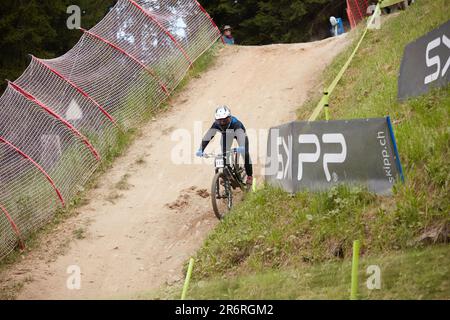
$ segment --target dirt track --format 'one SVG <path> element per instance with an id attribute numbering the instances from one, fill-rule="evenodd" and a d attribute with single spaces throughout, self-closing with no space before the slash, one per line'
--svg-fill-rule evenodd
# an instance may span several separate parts
<path id="1" fill-rule="evenodd" d="M 228 104 L 236 116 L 243 121 L 248 129 L 264 129 L 295 119 L 295 110 L 306 100 L 309 90 L 319 90 L 318 81 L 324 68 L 349 42 L 346 36 L 312 43 L 288 45 L 275 45 L 260 47 L 230 47 L 222 50 L 215 65 L 198 79 L 193 80 L 186 89 L 173 103 L 173 109 L 142 129 L 142 134 L 130 148 L 127 155 L 117 160 L 112 170 L 101 178 L 98 187 L 89 193 L 89 203 L 78 209 L 79 215 L 61 224 L 55 232 L 46 236 L 40 248 L 0 275 L 3 285 L 11 286 L 16 282 L 23 282 L 24 286 L 18 297 L 22 299 L 63 299 L 128 298 L 141 292 L 156 289 L 165 284 L 172 284 L 182 280 L 182 265 L 199 248 L 206 237 L 217 223 L 211 210 L 210 201 L 204 189 L 208 191 L 214 170 L 210 164 L 184 165 L 175 165 L 171 159 L 172 151 L 177 142 L 172 140 L 174 131 L 181 128 L 193 133 L 195 122 L 200 121 L 205 131 L 211 123 L 214 107 L 218 104 Z M 68 290 L 66 284 L 68 276 L 67 268 L 72 265 L 80 266 L 82 274 L 81 290 Z M 193 144 L 190 148 L 191 154 L 196 150 L 202 137 L 193 137 Z M 257 141 L 252 142 L 252 154 L 256 154 Z M 261 170 L 256 169 L 257 177 Z"/>

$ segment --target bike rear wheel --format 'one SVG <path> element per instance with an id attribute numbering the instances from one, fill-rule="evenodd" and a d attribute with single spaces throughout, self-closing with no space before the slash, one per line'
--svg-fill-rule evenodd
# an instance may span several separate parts
<path id="1" fill-rule="evenodd" d="M 218 219 L 222 220 L 231 209 L 233 202 L 233 198 L 232 189 L 230 181 L 226 175 L 222 172 L 215 174 L 213 179 L 211 191 L 212 206 L 215 214 Z"/>

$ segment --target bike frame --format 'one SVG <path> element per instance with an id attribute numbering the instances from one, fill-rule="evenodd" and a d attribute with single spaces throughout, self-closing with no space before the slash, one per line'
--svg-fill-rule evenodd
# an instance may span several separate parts
<path id="1" fill-rule="evenodd" d="M 212 186 L 211 195 L 212 203 L 215 215 L 221 220 L 226 213 L 222 212 L 218 209 L 217 199 L 227 199 L 227 206 L 229 211 L 232 207 L 233 199 L 233 190 L 238 189 L 242 190 L 244 193 L 246 190 L 242 174 L 244 170 L 243 168 L 239 166 L 239 154 L 235 148 L 223 154 L 204 154 L 204 158 L 214 158 L 215 171 L 215 175 Z M 225 189 L 223 195 L 220 189 L 221 184 Z M 227 161 L 231 154 L 232 156 L 230 163 Z"/>
<path id="2" fill-rule="evenodd" d="M 215 156 L 215 159 L 222 157 L 224 162 L 224 167 L 222 168 L 215 168 L 215 172 L 216 174 L 220 172 L 221 171 L 229 177 L 233 188 L 235 189 L 238 188 L 243 188 L 244 184 L 240 177 L 238 177 L 237 172 L 237 166 L 239 154 L 237 153 L 236 149 L 232 149 L 234 150 L 230 151 L 225 154 Z M 227 160 L 227 156 L 229 155 L 232 154 L 233 156 L 230 164 L 228 164 Z"/>

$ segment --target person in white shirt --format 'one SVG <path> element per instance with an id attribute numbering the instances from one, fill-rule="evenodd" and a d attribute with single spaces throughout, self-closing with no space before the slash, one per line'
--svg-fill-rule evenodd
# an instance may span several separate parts
<path id="1" fill-rule="evenodd" d="M 375 2 L 371 2 L 371 5 L 368 6 L 366 12 L 366 14 L 370 16 L 374 14 L 372 13 L 374 13 L 376 8 L 376 4 Z"/>

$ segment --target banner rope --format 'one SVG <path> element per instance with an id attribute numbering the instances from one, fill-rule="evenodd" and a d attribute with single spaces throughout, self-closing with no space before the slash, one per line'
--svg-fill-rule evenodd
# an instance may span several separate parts
<path id="1" fill-rule="evenodd" d="M 379 2 L 376 7 L 375 11 L 369 20 L 363 33 L 355 48 L 350 56 L 330 85 L 324 92 L 322 97 L 312 114 L 308 121 L 315 121 L 325 107 L 325 112 L 326 120 L 329 121 L 329 100 L 330 96 L 342 78 L 344 74 L 347 70 L 352 61 L 359 49 L 369 29 L 369 26 L 373 24 L 373 21 L 377 15 L 381 11 L 380 6 L 383 2 Z"/>

